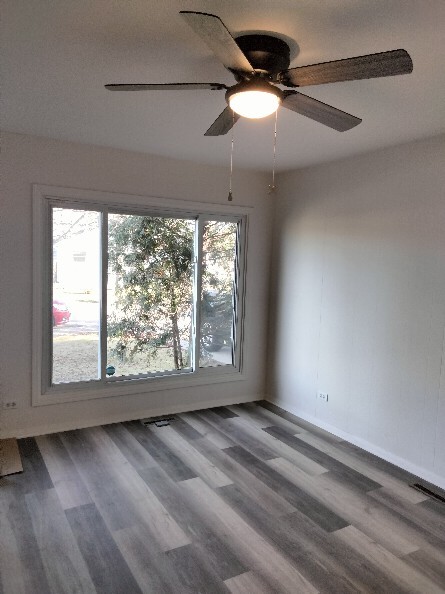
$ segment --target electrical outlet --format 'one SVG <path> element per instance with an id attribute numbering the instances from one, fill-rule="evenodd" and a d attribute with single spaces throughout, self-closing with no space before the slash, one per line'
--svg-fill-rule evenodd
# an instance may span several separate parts
<path id="1" fill-rule="evenodd" d="M 17 408 L 17 402 L 15 401 L 4 401 L 2 405 L 4 409 L 13 409 Z"/>
<path id="2" fill-rule="evenodd" d="M 325 402 L 328 402 L 328 393 L 319 392 L 318 395 L 319 399 Z"/>

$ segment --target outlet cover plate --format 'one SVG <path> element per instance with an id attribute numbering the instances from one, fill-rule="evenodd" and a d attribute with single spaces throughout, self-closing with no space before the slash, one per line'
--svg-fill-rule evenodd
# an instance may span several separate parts
<path id="1" fill-rule="evenodd" d="M 17 402 L 15 401 L 5 401 L 2 403 L 2 407 L 3 409 L 12 410 L 17 408 Z"/>

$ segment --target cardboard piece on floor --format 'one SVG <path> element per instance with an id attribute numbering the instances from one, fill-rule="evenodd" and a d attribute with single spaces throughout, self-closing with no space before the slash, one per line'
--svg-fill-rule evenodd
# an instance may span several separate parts
<path id="1" fill-rule="evenodd" d="M 24 471 L 23 470 L 18 445 L 16 439 L 4 439 L 0 441 L 0 476 L 4 476 Z"/>

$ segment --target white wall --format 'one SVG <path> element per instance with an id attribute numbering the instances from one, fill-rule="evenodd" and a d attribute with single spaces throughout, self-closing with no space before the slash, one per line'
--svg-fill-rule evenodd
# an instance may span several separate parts
<path id="1" fill-rule="evenodd" d="M 270 378 L 269 398 L 285 408 L 445 487 L 445 136 L 438 137 L 372 153 L 347 160 L 280 175 L 276 214 L 272 320 L 275 364 Z M 325 404 L 317 398 L 317 391 L 327 392 L 330 400 Z"/>
<path id="2" fill-rule="evenodd" d="M 1 138 L 1 190 L 0 216 L 1 220 L 0 357 L 0 387 L 2 401 L 16 400 L 18 404 L 16 411 L 0 409 L 1 436 L 20 436 L 90 425 L 206 406 L 264 398 L 265 383 L 266 329 L 268 297 L 272 199 L 267 194 L 268 176 L 252 171 L 237 171 L 235 163 L 233 204 L 253 206 L 249 221 L 244 363 L 245 380 L 177 390 L 153 392 L 146 394 L 36 407 L 31 407 L 32 250 L 32 206 L 31 187 L 33 183 L 225 204 L 228 192 L 228 168 L 210 167 L 148 155 L 29 136 L 4 133 Z"/>

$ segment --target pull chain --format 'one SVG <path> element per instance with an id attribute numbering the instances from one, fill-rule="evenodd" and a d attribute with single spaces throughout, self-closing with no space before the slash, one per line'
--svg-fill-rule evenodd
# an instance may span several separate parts
<path id="1" fill-rule="evenodd" d="M 232 188 L 233 166 L 233 162 L 234 142 L 234 133 L 235 115 L 233 111 L 232 110 L 233 126 L 232 124 L 231 135 L 231 141 L 230 162 L 230 169 L 229 184 L 229 188 L 228 201 L 232 201 L 233 199 Z"/>
<path id="2" fill-rule="evenodd" d="M 277 125 L 278 109 L 275 113 L 274 139 L 273 152 L 273 160 L 272 179 L 272 183 L 269 187 L 269 192 L 267 193 L 271 194 L 275 192 L 276 190 L 275 181 L 275 177 L 276 155 L 277 133 Z"/>

